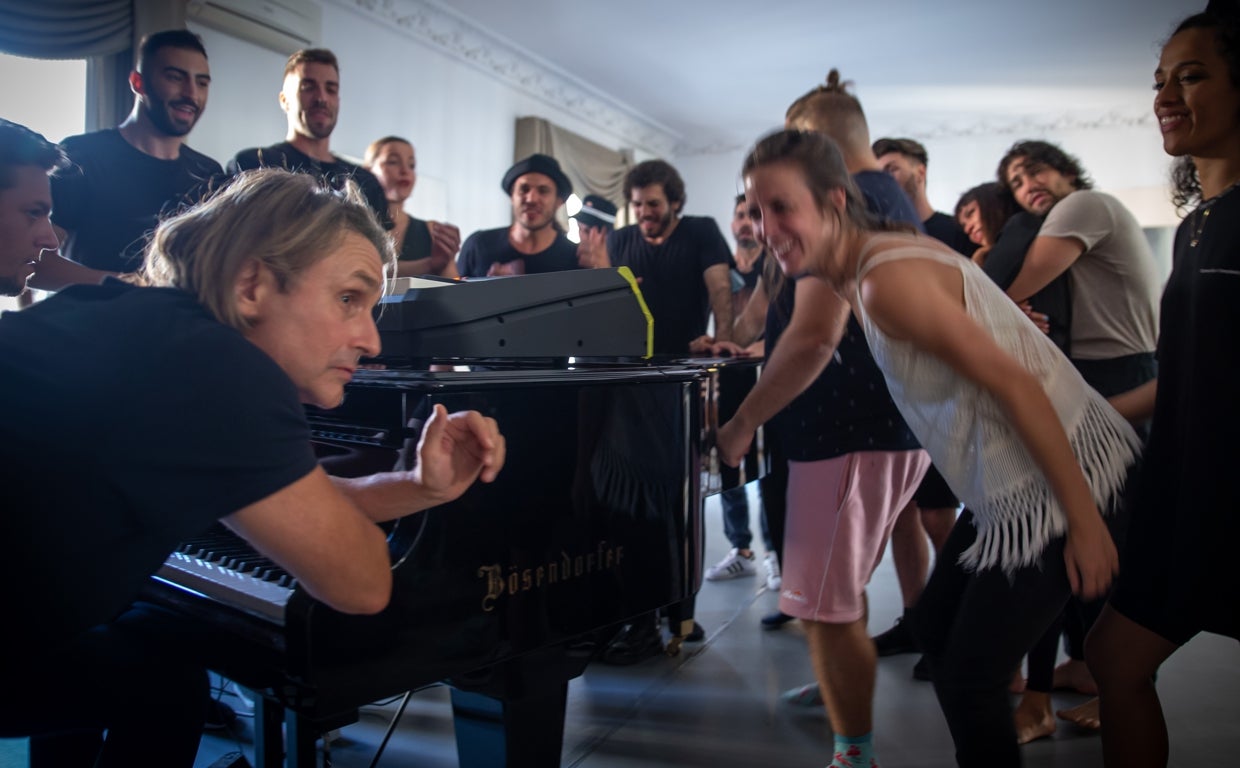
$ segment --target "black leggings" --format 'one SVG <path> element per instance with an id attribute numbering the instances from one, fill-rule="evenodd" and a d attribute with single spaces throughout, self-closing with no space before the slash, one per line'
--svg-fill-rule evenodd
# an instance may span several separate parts
<path id="1" fill-rule="evenodd" d="M 956 746 L 957 763 L 961 766 L 1020 766 L 1020 758 L 1007 687 L 1022 658 L 1058 617 L 1071 593 L 1063 560 L 1064 538 L 1050 542 L 1037 563 L 1008 575 L 998 566 L 970 574 L 958 562 L 960 554 L 977 539 L 972 514 L 966 510 L 957 521 L 911 618 L 916 638 L 929 660 L 936 692 Z"/>

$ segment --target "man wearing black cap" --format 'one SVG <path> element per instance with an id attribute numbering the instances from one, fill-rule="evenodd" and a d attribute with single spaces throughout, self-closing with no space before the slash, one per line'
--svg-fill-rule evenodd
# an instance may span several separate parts
<path id="1" fill-rule="evenodd" d="M 462 246 L 457 263 L 459 273 L 464 278 L 560 271 L 578 268 L 577 248 L 555 224 L 555 214 L 572 192 L 572 185 L 554 158 L 543 154 L 534 154 L 513 165 L 504 175 L 501 186 L 511 198 L 514 222 L 508 227 L 484 230 L 473 233 Z"/>
<path id="2" fill-rule="evenodd" d="M 604 197 L 592 194 L 586 196 L 578 213 L 573 216 L 577 221 L 579 241 L 577 252 L 579 265 L 584 268 L 605 268 L 611 266 L 606 247 L 606 239 L 614 229 L 617 207 Z"/>

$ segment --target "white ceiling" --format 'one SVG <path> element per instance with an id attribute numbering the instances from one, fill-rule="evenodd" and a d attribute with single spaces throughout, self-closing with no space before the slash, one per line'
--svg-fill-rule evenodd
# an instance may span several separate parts
<path id="1" fill-rule="evenodd" d="M 824 80 L 828 68 L 838 67 L 866 109 L 873 132 L 917 136 L 963 135 L 1015 127 L 1149 121 L 1158 47 L 1179 19 L 1204 7 L 1204 0 L 958 0 L 941 3 L 900 0 L 878 2 L 825 0 L 640 0 L 606 4 L 597 0 L 430 0 L 432 4 L 532 56 L 546 68 L 577 83 L 616 108 L 668 134 L 682 153 L 742 147 L 782 121 L 784 110 L 793 99 Z"/>

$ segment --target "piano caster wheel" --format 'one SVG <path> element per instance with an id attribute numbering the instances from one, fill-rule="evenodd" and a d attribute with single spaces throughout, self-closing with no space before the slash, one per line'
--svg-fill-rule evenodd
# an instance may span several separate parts
<path id="1" fill-rule="evenodd" d="M 665 645 L 664 650 L 665 655 L 669 657 L 675 657 L 679 655 L 683 642 L 683 638 L 680 636 L 672 636 Z"/>

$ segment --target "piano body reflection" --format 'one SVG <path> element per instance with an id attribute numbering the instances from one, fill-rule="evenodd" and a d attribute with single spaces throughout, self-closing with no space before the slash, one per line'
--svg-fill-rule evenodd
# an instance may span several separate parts
<path id="1" fill-rule="evenodd" d="M 477 484 L 456 501 L 388 524 L 388 541 L 394 576 L 392 603 L 377 616 L 342 615 L 313 600 L 279 569 L 220 526 L 175 552 L 153 581 L 147 597 L 178 612 L 212 640 L 212 668 L 256 692 L 255 749 L 259 766 L 281 766 L 285 739 L 289 766 L 312 766 L 318 734 L 354 722 L 360 706 L 444 679 L 451 685 L 461 765 L 557 765 L 560 758 L 568 680 L 578 675 L 620 622 L 691 599 L 700 586 L 703 544 L 702 503 L 704 489 L 729 487 L 742 475 L 717 480 L 707 440 L 715 416 L 730 407 L 719 372 L 745 380 L 755 365 L 715 361 L 654 363 L 635 352 L 636 329 L 623 344 L 587 342 L 570 348 L 594 355 L 579 362 L 558 354 L 532 364 L 488 356 L 483 370 L 436 372 L 408 369 L 358 371 L 339 409 L 308 409 L 316 452 L 329 474 L 356 476 L 410 466 L 422 421 L 438 403 L 453 411 L 473 408 L 497 420 L 508 441 L 508 462 L 493 484 Z M 541 310 L 549 321 L 571 326 L 563 312 Z M 517 286 L 541 275 L 506 279 Z M 462 359 L 434 353 L 429 361 Z M 438 290 L 469 291 L 471 283 Z M 749 479 L 761 471 L 754 457 Z"/>

